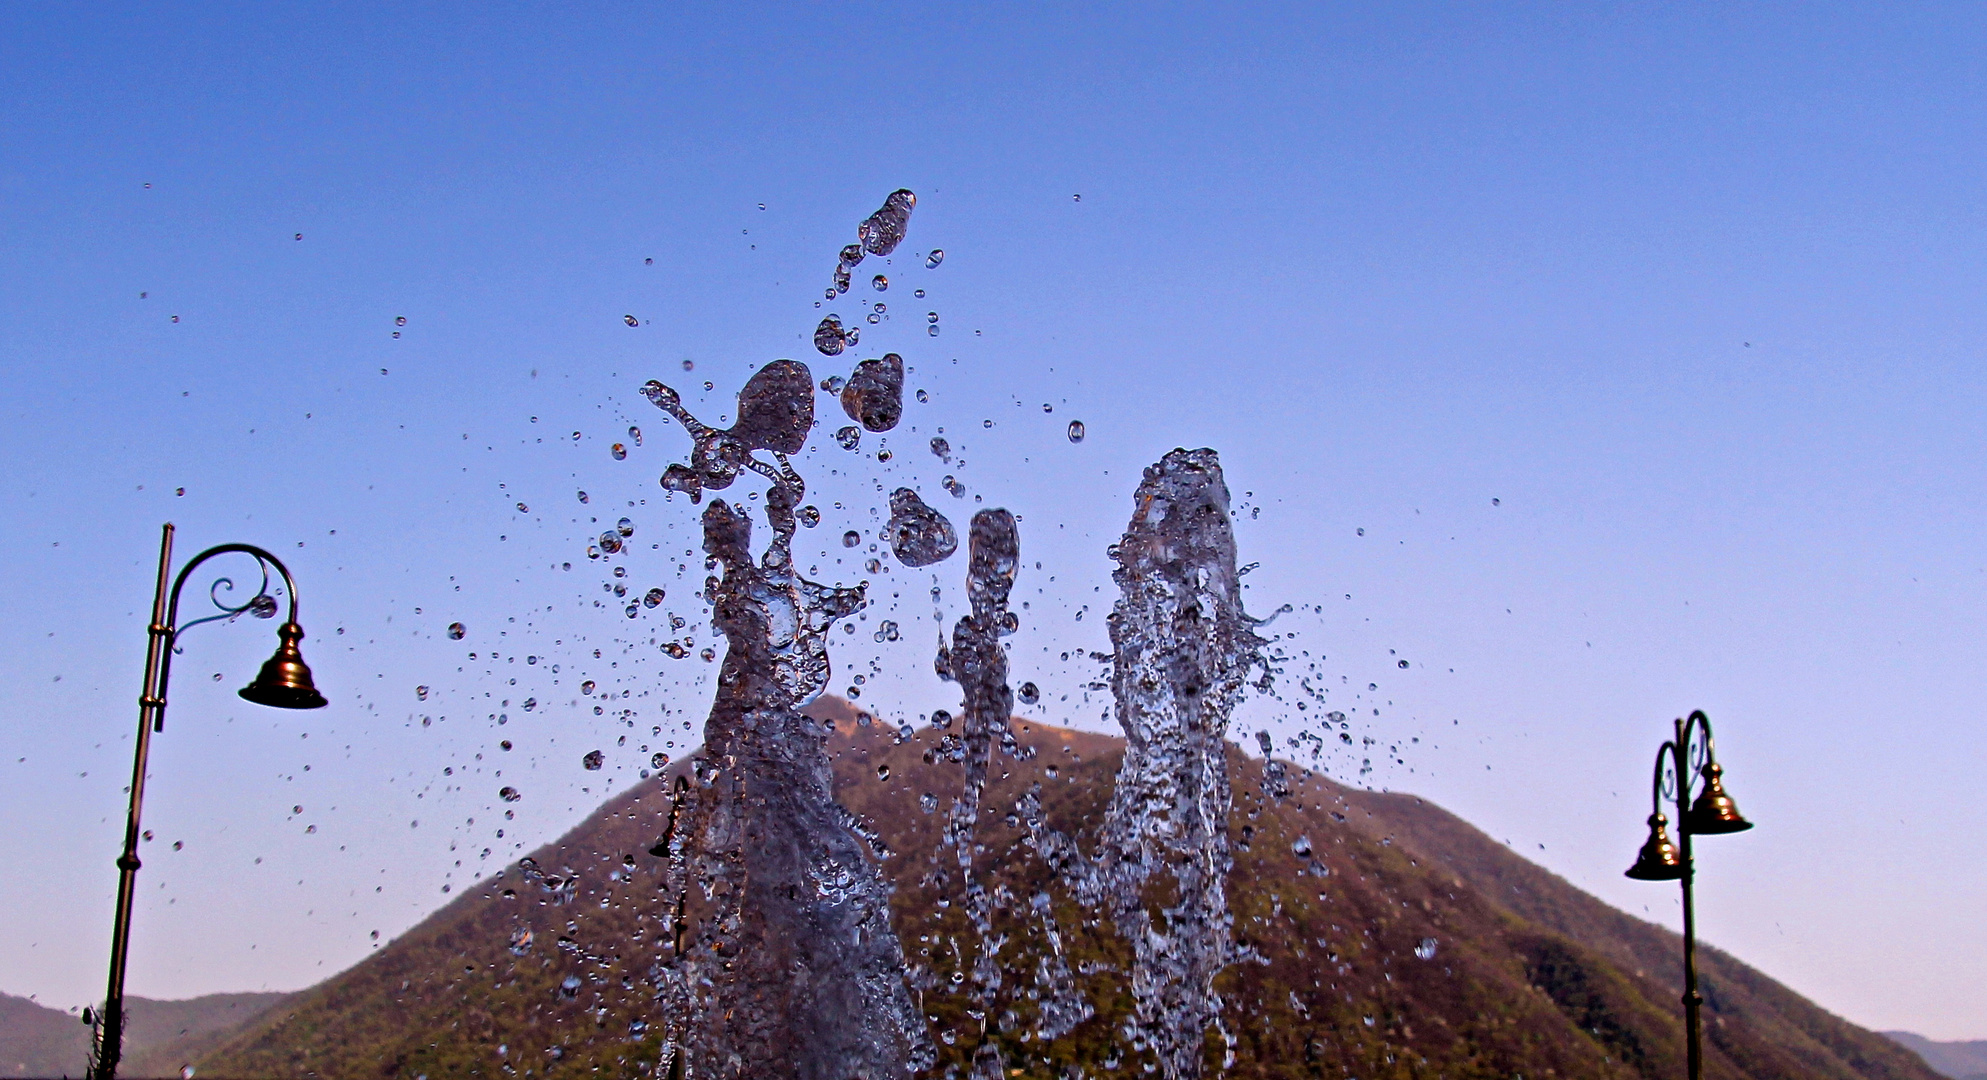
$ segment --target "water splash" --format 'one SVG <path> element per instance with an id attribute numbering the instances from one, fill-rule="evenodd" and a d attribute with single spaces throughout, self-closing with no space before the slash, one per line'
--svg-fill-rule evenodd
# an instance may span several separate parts
<path id="1" fill-rule="evenodd" d="M 1108 621 L 1114 649 L 1113 695 L 1128 744 L 1103 831 L 1097 868 L 1118 928 L 1135 945 L 1134 1021 L 1167 1077 L 1199 1077 L 1205 1031 L 1221 1011 L 1213 979 L 1235 956 L 1224 884 L 1231 860 L 1226 829 L 1231 802 L 1225 740 L 1229 716 L 1240 702 L 1250 669 L 1259 663 L 1261 645 L 1242 606 L 1226 487 L 1215 451 L 1175 449 L 1145 471 L 1127 532 L 1112 551 L 1121 595 Z M 1147 882 L 1167 869 L 1173 877 L 1175 900 L 1155 917 L 1144 895 Z"/>
<path id="2" fill-rule="evenodd" d="M 883 205 L 859 226 L 858 233 L 864 252 L 879 256 L 889 256 L 903 239 L 907 230 L 910 216 L 917 200 L 915 194 L 907 189 L 898 189 L 887 196 Z"/>
<path id="3" fill-rule="evenodd" d="M 1241 700 L 1250 670 L 1263 663 L 1262 644 L 1242 606 L 1226 484 L 1215 451 L 1175 449 L 1143 473 L 1129 527 L 1111 552 L 1120 593 L 1109 620 L 1114 665 L 1111 686 L 1127 745 L 1095 855 L 1086 855 L 1071 838 L 1043 826 L 1038 792 L 1030 792 L 1020 808 L 1033 842 L 1085 905 L 1104 909 L 1135 952 L 1129 982 L 1135 1007 L 1123 1033 L 1132 1045 L 1152 1052 L 1161 1075 L 1170 1079 L 1200 1077 L 1207 1030 L 1218 1023 L 1222 1002 L 1212 986 L 1217 975 L 1237 957 L 1224 881 L 1232 864 L 1226 828 L 1231 801 L 1225 738 L 1230 715 Z"/>
<path id="4" fill-rule="evenodd" d="M 899 354 L 889 353 L 881 358 L 862 361 L 840 391 L 840 401 L 846 414 L 872 432 L 885 432 L 894 428 L 902 417 L 903 408 L 904 362 Z"/>
<path id="5" fill-rule="evenodd" d="M 908 567 L 921 567 L 934 564 L 951 556 L 956 550 L 957 540 L 954 528 L 946 518 L 921 500 L 914 490 L 900 487 L 889 497 L 890 516 L 886 527 L 893 554 Z M 980 520 L 976 516 L 973 528 L 978 529 Z"/>
<path id="6" fill-rule="evenodd" d="M 752 558 L 750 514 L 716 499 L 703 513 L 703 547 L 723 573 L 707 578 L 706 597 L 728 645 L 692 784 L 682 785 L 662 844 L 678 899 L 674 952 L 657 970 L 658 996 L 677 1057 L 695 1077 L 791 1076 L 827 1079 L 902 1077 L 934 1057 L 906 983 L 903 951 L 889 920 L 886 886 L 865 853 L 858 825 L 832 796 L 824 730 L 798 710 L 821 694 L 829 679 L 828 630 L 864 604 L 863 589 L 822 586 L 795 574 L 789 550 L 805 485 L 786 457 L 801 450 L 813 421 L 813 381 L 804 364 L 782 359 L 758 371 L 739 394 L 738 421 L 730 430 L 713 430 L 687 414 L 674 390 L 653 381 L 646 388 L 650 399 L 681 422 L 695 441 L 690 466 L 672 465 L 663 482 L 674 490 L 723 489 L 744 469 L 769 479 L 765 511 L 773 536 L 762 557 Z M 771 450 L 770 464 L 752 453 Z"/>

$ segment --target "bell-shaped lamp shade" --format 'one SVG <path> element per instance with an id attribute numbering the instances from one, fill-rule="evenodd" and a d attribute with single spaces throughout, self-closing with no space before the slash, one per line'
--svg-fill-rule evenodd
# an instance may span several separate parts
<path id="1" fill-rule="evenodd" d="M 1650 881 L 1676 880 L 1683 877 L 1685 870 L 1677 849 L 1666 832 L 1667 818 L 1659 813 L 1649 816 L 1650 834 L 1642 848 L 1635 863 L 1625 874 L 1628 878 Z"/>
<path id="2" fill-rule="evenodd" d="M 314 686 L 311 671 L 301 656 L 298 644 L 305 634 L 298 624 L 285 622 L 279 629 L 280 646 L 275 653 L 262 667 L 256 679 L 248 686 L 239 691 L 239 696 L 251 702 L 272 707 L 290 709 L 312 709 L 326 706 L 328 702 Z"/>
<path id="3" fill-rule="evenodd" d="M 1724 834 L 1748 830 L 1753 826 L 1738 813 L 1734 802 L 1721 786 L 1722 767 L 1714 761 L 1703 766 L 1705 786 L 1689 810 L 1681 827 L 1693 835 Z"/>

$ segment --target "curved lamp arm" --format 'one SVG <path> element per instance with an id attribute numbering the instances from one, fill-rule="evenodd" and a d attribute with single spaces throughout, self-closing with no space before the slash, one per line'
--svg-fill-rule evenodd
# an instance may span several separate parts
<path id="1" fill-rule="evenodd" d="M 161 657 L 154 731 L 163 731 L 166 689 L 169 684 L 171 658 L 177 650 L 177 637 L 185 630 L 209 621 L 237 618 L 256 609 L 256 602 L 266 596 L 269 568 L 273 566 L 282 579 L 288 598 L 288 617 L 281 632 L 296 628 L 299 636 L 301 632 L 298 622 L 298 598 L 292 575 L 282 561 L 263 548 L 251 544 L 231 543 L 214 546 L 198 554 L 181 569 L 172 585 L 164 624 L 165 648 Z M 225 582 L 231 589 L 232 581 L 226 578 L 217 579 L 210 591 L 210 597 L 220 612 L 179 627 L 177 618 L 181 595 L 185 583 L 195 570 L 212 558 L 229 553 L 243 553 L 256 558 L 263 575 L 263 583 L 251 598 L 240 606 L 226 605 L 213 593 Z"/>
<path id="2" fill-rule="evenodd" d="M 1678 779 L 1674 771 L 1676 755 L 1676 746 L 1674 742 L 1666 741 L 1657 751 L 1652 778 L 1652 815 L 1664 816 L 1662 806 L 1666 783 L 1675 784 Z"/>

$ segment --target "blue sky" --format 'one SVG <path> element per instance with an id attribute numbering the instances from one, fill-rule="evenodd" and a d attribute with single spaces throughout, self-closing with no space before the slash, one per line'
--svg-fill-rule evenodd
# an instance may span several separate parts
<path id="1" fill-rule="evenodd" d="M 1 857 L 33 877 L 0 933 L 0 989 L 68 1007 L 97 997 L 158 525 L 177 522 L 182 554 L 236 539 L 271 546 L 293 563 L 328 711 L 274 715 L 232 697 L 273 643 L 266 623 L 189 633 L 151 786 L 132 991 L 159 996 L 305 984 L 349 964 L 515 852 L 556 836 L 700 718 L 711 666 L 647 644 L 672 612 L 705 644 L 691 508 L 654 485 L 686 440 L 636 389 L 660 377 L 711 417 L 756 365 L 786 355 L 846 375 L 807 343 L 818 318 L 888 304 L 856 353 L 902 352 L 929 399 L 855 455 L 818 436 L 802 467 L 826 519 L 800 546 L 825 579 L 874 578 L 879 606 L 835 654 L 880 711 L 913 717 L 945 702 L 929 671 L 932 573 L 867 574 L 838 541 L 906 483 L 963 524 L 978 497 L 1021 513 L 1027 599 L 1015 673 L 1043 685 L 1042 719 L 1101 722 L 1083 693 L 1111 597 L 1104 547 L 1122 529 L 1139 469 L 1175 445 L 1218 447 L 1239 504 L 1252 604 L 1308 606 L 1279 623 L 1381 740 L 1421 739 L 1369 781 L 1427 794 L 1611 903 L 1674 924 L 1673 892 L 1620 878 L 1639 841 L 1648 762 L 1672 715 L 1707 708 L 1752 834 L 1702 845 L 1704 935 L 1854 1021 L 1948 1038 L 1986 1038 L 1982 765 L 1982 217 L 1983 25 L 1971 8 L 1637 5 L 932 10 L 928 5 L 658 10 L 11 7 L 0 18 L 0 574 Z M 904 248 L 819 308 L 836 252 L 892 188 L 920 195 Z M 637 527 L 623 582 L 670 598 L 630 623 L 586 540 L 625 514 Z M 945 622 L 957 616 L 961 565 L 937 566 Z M 1246 722 L 1294 734 L 1296 714 L 1259 701 Z M 943 427 L 952 463 L 923 448 Z"/>

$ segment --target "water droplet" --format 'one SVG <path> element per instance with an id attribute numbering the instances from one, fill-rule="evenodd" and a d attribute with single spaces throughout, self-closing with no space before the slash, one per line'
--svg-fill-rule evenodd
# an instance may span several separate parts
<path id="1" fill-rule="evenodd" d="M 879 781 L 887 781 L 891 773 L 890 767 L 886 764 L 877 766 L 876 774 Z"/>
<path id="2" fill-rule="evenodd" d="M 851 548 L 855 547 L 860 543 L 861 539 L 860 533 L 851 529 L 843 534 L 842 541 L 845 547 Z"/>
<path id="3" fill-rule="evenodd" d="M 889 256 L 905 236 L 909 219 L 916 202 L 916 195 L 907 189 L 900 189 L 887 196 L 883 206 L 858 227 L 858 235 L 864 251 L 879 256 Z"/>
<path id="4" fill-rule="evenodd" d="M 580 686 L 580 690 L 583 695 L 591 695 L 596 688 L 596 683 L 592 680 L 584 680 Z"/>
<path id="5" fill-rule="evenodd" d="M 833 356 L 842 353 L 849 343 L 850 334 L 843 327 L 837 314 L 829 314 L 818 323 L 814 336 L 815 347 L 822 355 Z"/>
<path id="6" fill-rule="evenodd" d="M 1416 957 L 1424 961 L 1432 959 L 1437 953 L 1439 944 L 1436 938 L 1428 937 L 1420 940 L 1414 951 Z"/>
<path id="7" fill-rule="evenodd" d="M 800 522 L 804 527 L 811 528 L 817 527 L 821 520 L 821 514 L 818 508 L 811 504 L 802 506 L 796 514 Z"/>
<path id="8" fill-rule="evenodd" d="M 934 249 L 928 254 L 925 265 L 929 269 L 936 268 L 944 261 L 945 253 L 943 249 Z"/>
<path id="9" fill-rule="evenodd" d="M 1020 701 L 1024 704 L 1032 705 L 1039 701 L 1039 688 L 1031 681 L 1022 683 L 1017 695 Z"/>
<path id="10" fill-rule="evenodd" d="M 928 403 L 929 399 L 928 393 L 922 389 L 916 390 L 916 398 L 919 403 Z"/>
<path id="11" fill-rule="evenodd" d="M 641 430 L 638 426 L 631 426 L 628 430 L 628 435 L 630 440 L 634 445 L 639 446 L 642 444 L 643 438 Z"/>
<path id="12" fill-rule="evenodd" d="M 186 489 L 183 487 L 179 487 L 175 489 L 175 495 L 181 497 L 185 496 Z"/>
<path id="13" fill-rule="evenodd" d="M 840 428 L 836 431 L 834 437 L 837 443 L 845 450 L 853 451 L 859 448 L 861 431 L 854 424 Z"/>
<path id="14" fill-rule="evenodd" d="M 952 476 L 948 475 L 942 478 L 941 486 L 956 498 L 963 498 L 966 493 L 965 485 Z"/>
<path id="15" fill-rule="evenodd" d="M 575 430 L 570 437 L 576 442 L 580 441 L 583 437 L 582 432 Z"/>
<path id="16" fill-rule="evenodd" d="M 417 699 L 423 701 L 428 700 L 430 689 L 427 685 L 418 685 L 415 689 Z"/>
<path id="17" fill-rule="evenodd" d="M 948 440 L 940 436 L 934 436 L 930 441 L 930 446 L 932 453 L 943 461 L 950 462 L 950 446 Z"/>
<path id="18" fill-rule="evenodd" d="M 278 608 L 276 600 L 267 594 L 260 594 L 250 600 L 250 614 L 259 619 L 268 619 L 276 616 Z"/>
<path id="19" fill-rule="evenodd" d="M 621 537 L 614 531 L 610 530 L 601 534 L 596 540 L 600 551 L 609 555 L 616 554 L 622 550 L 623 544 Z"/>
<path id="20" fill-rule="evenodd" d="M 911 488 L 898 488 L 890 497 L 890 517 L 887 527 L 891 550 L 899 560 L 909 567 L 922 567 L 944 560 L 956 551 L 958 542 L 954 528 L 943 516 L 923 502 Z"/>
<path id="21" fill-rule="evenodd" d="M 534 937 L 533 931 L 527 927 L 521 927 L 514 930 L 510 935 L 508 948 L 513 955 L 522 956 L 528 953 L 533 943 Z"/>
<path id="22" fill-rule="evenodd" d="M 625 460 L 627 456 L 627 451 L 625 445 L 617 442 L 610 445 L 610 455 L 615 460 Z"/>
<path id="23" fill-rule="evenodd" d="M 519 502 L 515 505 L 519 513 L 529 513 L 528 505 L 522 502 Z"/>
<path id="24" fill-rule="evenodd" d="M 450 640 L 462 640 L 466 633 L 466 629 L 463 624 L 459 622 L 455 622 L 450 624 L 446 631 L 447 635 Z"/>
<path id="25" fill-rule="evenodd" d="M 1301 836 L 1292 842 L 1291 849 L 1294 854 L 1301 858 L 1308 858 L 1312 852 L 1312 844 L 1307 836 Z"/>
<path id="26" fill-rule="evenodd" d="M 1365 534 L 1365 529 L 1362 527 L 1356 529 L 1356 535 L 1363 537 Z"/>
<path id="27" fill-rule="evenodd" d="M 939 314 L 935 311 L 929 311 L 927 314 L 927 323 L 936 324 L 939 320 Z"/>
<path id="28" fill-rule="evenodd" d="M 636 327 L 640 325 L 640 320 L 631 314 L 628 314 L 623 316 L 625 324 L 630 327 Z"/>
<path id="29" fill-rule="evenodd" d="M 670 757 L 667 753 L 657 752 L 651 756 L 651 767 L 659 771 L 669 765 Z"/>
<path id="30" fill-rule="evenodd" d="M 583 504 L 587 504 L 590 500 L 587 492 L 581 490 L 576 493 L 578 500 Z"/>
<path id="31" fill-rule="evenodd" d="M 601 750 L 595 749 L 583 755 L 582 762 L 583 768 L 588 771 L 598 771 L 603 767 L 604 755 Z"/>
<path id="32" fill-rule="evenodd" d="M 935 812 L 938 806 L 938 799 L 933 793 L 927 792 L 920 795 L 920 805 L 924 812 L 929 813 Z"/>
<path id="33" fill-rule="evenodd" d="M 889 353 L 881 358 L 862 361 L 840 392 L 840 400 L 845 413 L 872 432 L 884 432 L 893 429 L 901 419 L 904 365 L 900 354 Z"/>
<path id="34" fill-rule="evenodd" d="M 403 327 L 408 324 L 405 316 L 398 316 L 395 320 L 395 325 Z"/>
<path id="35" fill-rule="evenodd" d="M 1053 413 L 1053 405 L 1049 403 L 1044 403 L 1041 408 L 1045 414 L 1049 414 Z"/>
<path id="36" fill-rule="evenodd" d="M 925 298 L 925 290 L 921 289 L 916 289 L 913 294 L 915 298 Z"/>
<path id="37" fill-rule="evenodd" d="M 689 359 L 686 359 L 681 362 L 681 369 L 686 372 L 694 370 L 695 365 L 693 360 Z"/>
<path id="38" fill-rule="evenodd" d="M 644 595 L 643 602 L 648 608 L 654 608 L 661 604 L 665 598 L 665 591 L 660 587 L 655 587 L 648 590 Z"/>
<path id="39" fill-rule="evenodd" d="M 525 711 L 529 712 L 535 710 L 538 704 L 535 697 L 527 697 L 522 706 Z"/>
<path id="40" fill-rule="evenodd" d="M 1403 659 L 1398 661 L 1397 664 L 1398 668 L 1405 669 L 1410 667 L 1409 661 Z"/>
<path id="41" fill-rule="evenodd" d="M 879 274 L 872 279 L 872 285 L 875 290 L 879 292 L 886 291 L 889 286 L 889 281 L 885 275 Z"/>
<path id="42" fill-rule="evenodd" d="M 1071 421 L 1067 428 L 1067 437 L 1071 443 L 1080 443 L 1084 440 L 1086 433 L 1085 425 L 1080 421 Z"/>
<path id="43" fill-rule="evenodd" d="M 617 532 L 623 537 L 631 537 L 635 529 L 631 519 L 623 517 L 618 520 L 616 527 Z"/>
<path id="44" fill-rule="evenodd" d="M 516 788 L 509 786 L 505 786 L 500 789 L 498 795 L 502 801 L 514 803 L 521 799 L 521 794 Z"/>

